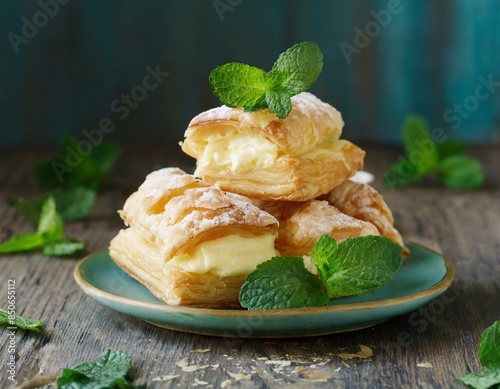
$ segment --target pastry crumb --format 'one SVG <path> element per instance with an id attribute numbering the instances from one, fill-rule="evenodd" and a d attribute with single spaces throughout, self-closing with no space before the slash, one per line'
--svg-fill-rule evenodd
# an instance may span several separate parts
<path id="1" fill-rule="evenodd" d="M 305 371 L 299 374 L 299 378 L 301 381 L 316 382 L 326 382 L 333 376 L 329 373 L 316 371 Z"/>
<path id="2" fill-rule="evenodd" d="M 360 350 L 359 352 L 354 354 L 350 353 L 342 353 L 338 354 L 339 357 L 343 359 L 364 358 L 368 358 L 372 356 L 373 356 L 373 351 L 370 347 L 362 345 L 360 345 Z"/>
<path id="3" fill-rule="evenodd" d="M 291 365 L 291 361 L 277 360 L 269 360 L 265 362 L 265 363 L 269 365 L 274 365 L 283 366 L 281 367 L 289 366 Z"/>
<path id="4" fill-rule="evenodd" d="M 227 374 L 232 378 L 237 381 L 244 380 L 251 380 L 251 375 L 246 374 L 234 373 L 227 371 Z"/>

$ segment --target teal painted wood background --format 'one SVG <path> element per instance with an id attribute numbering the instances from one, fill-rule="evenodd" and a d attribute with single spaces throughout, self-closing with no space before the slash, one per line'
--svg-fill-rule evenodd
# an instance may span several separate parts
<path id="1" fill-rule="evenodd" d="M 176 142 L 180 140 L 189 121 L 197 113 L 220 104 L 212 94 L 207 80 L 209 72 L 217 65 L 231 61 L 242 61 L 268 70 L 281 51 L 300 41 L 311 40 L 319 44 L 325 56 L 325 69 L 311 91 L 341 110 L 346 122 L 344 137 L 355 140 L 399 143 L 401 122 L 408 113 L 415 112 L 427 118 L 433 128 L 442 128 L 451 136 L 477 142 L 495 141 L 500 125 L 500 0 L 374 0 L 370 1 L 212 0 L 131 1 L 127 0 L 0 0 L 0 145 L 55 144 L 65 135 L 72 134 L 81 138 L 107 117 L 115 127 L 104 136 L 110 141 L 133 141 Z M 153 69 L 168 73 L 167 77 L 156 76 L 161 83 L 148 76 Z M 133 93 L 128 103 L 124 96 Z"/>

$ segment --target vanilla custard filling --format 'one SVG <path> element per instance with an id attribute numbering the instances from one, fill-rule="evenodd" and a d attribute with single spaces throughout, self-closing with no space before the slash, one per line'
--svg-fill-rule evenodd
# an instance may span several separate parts
<path id="1" fill-rule="evenodd" d="M 206 146 L 201 152 L 197 162 L 198 169 L 202 169 L 207 166 L 217 166 L 231 171 L 236 174 L 241 174 L 256 169 L 264 169 L 274 166 L 279 157 L 278 146 L 270 141 L 263 137 L 258 138 L 237 132 L 232 132 L 224 135 L 218 134 L 209 136 L 206 140 Z M 342 155 L 342 144 L 333 133 L 332 135 L 309 151 L 294 157 L 303 158 L 315 159 L 321 156 L 335 156 Z"/>
<path id="2" fill-rule="evenodd" d="M 207 144 L 201 156 L 198 160 L 198 167 L 214 165 L 223 167 L 237 174 L 258 168 L 268 168 L 274 164 L 278 156 L 278 149 L 277 145 L 263 138 L 257 138 L 236 132 L 225 135 L 212 135 L 206 139 Z"/>
<path id="3" fill-rule="evenodd" d="M 275 236 L 271 234 L 265 234 L 258 237 L 246 238 L 235 235 L 230 235 L 210 241 L 207 241 L 199 244 L 190 255 L 186 254 L 173 257 L 167 264 L 179 267 L 189 272 L 200 274 L 208 272 L 223 277 L 240 275 L 249 273 L 255 269 L 257 265 L 279 254 L 274 247 Z"/>
<path id="4" fill-rule="evenodd" d="M 315 147 L 311 150 L 301 155 L 300 157 L 303 158 L 315 159 L 321 156 L 326 156 L 333 157 L 331 156 L 343 157 L 342 149 L 344 142 L 333 137 L 329 137 Z"/>

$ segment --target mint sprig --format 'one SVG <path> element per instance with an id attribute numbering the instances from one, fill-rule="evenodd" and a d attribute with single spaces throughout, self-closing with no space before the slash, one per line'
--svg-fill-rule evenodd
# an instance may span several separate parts
<path id="1" fill-rule="evenodd" d="M 344 241 L 337 245 L 334 239 L 328 235 L 323 235 L 311 251 L 311 259 L 318 269 L 318 274 L 325 286 L 330 299 L 346 296 L 361 295 L 371 292 L 390 281 L 393 275 L 398 271 L 402 264 L 401 246 L 384 237 L 378 236 L 370 236 L 351 238 Z"/>
<path id="2" fill-rule="evenodd" d="M 302 258 L 298 257 L 286 257 L 275 257 L 270 260 L 258 265 L 256 269 L 248 275 L 240 291 L 240 301 L 242 306 L 251 309 L 275 309 L 294 308 L 308 306 L 319 306 L 326 305 L 328 301 L 325 289 L 321 283 L 306 269 Z"/>
<path id="3" fill-rule="evenodd" d="M 15 327 L 25 330 L 35 332 L 40 334 L 44 334 L 44 328 L 42 320 L 28 319 L 24 318 L 20 316 L 15 315 L 11 315 L 6 311 L 0 308 L 0 325 Z"/>
<path id="4" fill-rule="evenodd" d="M 71 255 L 84 248 L 84 244 L 76 240 L 64 238 L 63 233 L 64 224 L 61 215 L 57 212 L 54 198 L 50 195 L 43 203 L 41 209 L 36 233 L 29 232 L 16 234 L 6 241 L 0 243 L 0 254 L 4 254 L 27 251 L 35 249 L 42 249 L 42 253 L 46 255 L 55 255 L 59 256 L 66 255 Z"/>
<path id="5" fill-rule="evenodd" d="M 98 191 L 102 184 L 106 175 L 111 169 L 121 154 L 120 148 L 113 143 L 103 142 L 92 147 L 89 152 L 81 152 L 77 139 L 73 137 L 67 137 L 60 143 L 60 157 L 44 160 L 36 164 L 34 170 L 35 176 L 40 186 L 44 188 L 51 189 L 59 188 L 66 189 L 71 189 L 82 187 Z"/>
<path id="6" fill-rule="evenodd" d="M 481 373 L 470 373 L 457 380 L 472 388 L 479 389 L 483 389 L 496 388 L 500 387 L 500 321 L 495 321 L 495 323 L 489 327 L 483 332 L 478 349 L 478 356 L 483 368 Z"/>
<path id="7" fill-rule="evenodd" d="M 57 211 L 65 221 L 72 221 L 81 219 L 87 217 L 96 201 L 97 193 L 93 190 L 82 187 L 77 187 L 70 189 L 57 189 L 49 194 L 45 194 L 35 199 L 27 200 L 22 198 L 16 199 L 11 198 L 7 199 L 7 204 L 14 208 L 20 213 L 27 217 L 35 226 L 40 218 L 43 203 L 52 195 L 56 204 Z"/>
<path id="8" fill-rule="evenodd" d="M 248 112 L 268 108 L 280 118 L 286 118 L 292 110 L 291 99 L 294 95 L 307 91 L 321 73 L 323 65 L 323 56 L 318 46 L 312 42 L 303 42 L 295 45 L 281 54 L 269 72 L 259 68 L 245 64 L 236 62 L 228 63 L 217 67 L 210 73 L 209 80 L 215 95 L 225 104 L 231 107 L 241 107 Z"/>
<path id="9" fill-rule="evenodd" d="M 130 381 L 131 359 L 124 351 L 106 350 L 101 357 L 94 361 L 82 363 L 72 368 L 64 369 L 57 381 L 57 387 L 60 389 L 86 389 L 90 388 L 95 389 L 113 388 L 122 389 L 135 388 Z"/>
<path id="10" fill-rule="evenodd" d="M 308 307 L 322 306 L 327 304 L 330 299 L 345 296 L 360 295 L 373 291 L 390 281 L 402 264 L 403 258 L 401 254 L 402 248 L 391 240 L 380 236 L 366 236 L 347 239 L 339 244 L 329 235 L 324 235 L 315 244 L 310 254 L 311 260 L 318 270 L 318 279 L 306 269 L 302 257 L 276 257 L 257 266 L 255 270 L 248 275 L 240 291 L 239 298 L 241 306 L 250 309 L 274 309 Z"/>
<path id="11" fill-rule="evenodd" d="M 402 135 L 405 152 L 405 156 L 398 159 L 387 171 L 384 175 L 384 181 L 387 187 L 394 189 L 404 187 L 427 177 L 434 176 L 446 187 L 457 189 L 473 189 L 481 187 L 484 182 L 484 175 L 481 164 L 476 160 L 466 156 L 466 144 L 458 140 L 450 139 L 437 143 L 433 141 L 428 125 L 422 117 L 411 115 L 403 122 Z"/>

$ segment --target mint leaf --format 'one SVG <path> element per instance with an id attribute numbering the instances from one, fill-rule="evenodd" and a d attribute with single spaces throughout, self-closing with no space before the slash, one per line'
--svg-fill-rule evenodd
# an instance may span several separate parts
<path id="1" fill-rule="evenodd" d="M 87 152 L 87 149 L 83 150 L 78 140 L 72 137 L 67 137 L 62 142 L 60 146 L 61 157 L 49 159 L 38 163 L 34 169 L 35 176 L 40 186 L 49 189 L 61 188 L 68 189 L 83 187 L 94 190 L 98 190 L 103 182 L 105 176 L 109 171 L 120 155 L 121 151 L 116 145 L 106 142 L 93 146 Z"/>
<path id="2" fill-rule="evenodd" d="M 83 389 L 126 388 L 133 388 L 129 380 L 129 375 L 131 368 L 131 359 L 124 351 L 107 350 L 100 358 L 94 361 L 82 363 L 70 369 L 64 369 L 57 381 L 57 385 L 59 389 L 75 389 L 79 388 Z"/>
<path id="3" fill-rule="evenodd" d="M 84 243 L 75 239 L 65 238 L 60 240 L 53 243 L 48 244 L 43 247 L 42 253 L 47 256 L 67 256 L 72 255 L 84 249 Z"/>
<path id="4" fill-rule="evenodd" d="M 51 242 L 61 239 L 63 232 L 63 223 L 61 218 L 57 213 L 54 199 L 50 197 L 43 203 L 37 230 L 37 233 L 20 233 L 13 236 L 8 240 L 0 244 L 0 252 L 2 254 L 15 252 L 26 251 L 41 247 Z"/>
<path id="5" fill-rule="evenodd" d="M 104 178 L 110 171 L 120 156 L 122 152 L 120 148 L 116 145 L 112 143 L 108 142 L 103 142 L 93 148 L 90 156 L 95 169 L 97 173 L 97 177 L 94 178 L 101 184 Z"/>
<path id="6" fill-rule="evenodd" d="M 362 236 L 348 239 L 340 243 L 329 259 L 330 270 L 324 282 L 329 299 L 347 296 L 360 295 L 373 291 L 390 281 L 401 266 L 403 260 L 401 247 L 390 239 L 380 236 Z M 317 251 L 312 250 L 311 258 L 314 264 L 317 260 L 315 256 Z M 334 239 L 326 235 L 325 240 Z"/>
<path id="7" fill-rule="evenodd" d="M 67 238 L 63 238 L 63 221 L 61 217 L 57 212 L 55 202 L 53 197 L 49 196 L 44 202 L 41 207 L 40 216 L 36 233 L 20 233 L 13 236 L 7 241 L 0 243 L 0 254 L 4 254 L 31 250 L 37 248 L 42 248 L 43 255 L 56 256 L 60 256 L 71 255 L 84 248 L 84 244 L 76 240 Z"/>
<path id="8" fill-rule="evenodd" d="M 336 272 L 340 270 L 337 263 L 331 263 L 331 258 L 335 257 L 338 247 L 336 241 L 331 236 L 327 235 L 322 235 L 319 239 L 315 244 L 310 254 L 311 260 L 316 267 L 318 271 L 318 275 L 323 283 L 325 284 L 330 274 Z"/>
<path id="9" fill-rule="evenodd" d="M 11 315 L 6 311 L 0 308 L 0 325 L 15 327 L 26 330 L 35 332 L 41 334 L 45 333 L 44 332 L 43 322 L 41 320 L 27 319 L 13 314 Z"/>
<path id="10" fill-rule="evenodd" d="M 485 330 L 482 335 L 479 346 L 478 351 L 478 355 L 481 363 L 483 367 L 494 369 L 500 369 L 500 321 L 496 321 L 496 322 Z"/>
<path id="11" fill-rule="evenodd" d="M 478 349 L 478 355 L 483 368 L 482 373 L 470 373 L 465 376 L 457 379 L 461 382 L 473 388 L 482 389 L 496 388 L 500 387 L 500 321 L 495 321 L 495 323 L 489 327 L 483 332 Z"/>
<path id="12" fill-rule="evenodd" d="M 89 214 L 96 201 L 97 193 L 93 190 L 82 187 L 77 187 L 67 190 L 61 190 L 55 191 L 52 195 L 56 203 L 56 207 L 59 214 L 60 214 L 64 221 L 72 221 L 86 218 Z"/>
<path id="13" fill-rule="evenodd" d="M 444 141 L 436 144 L 439 160 L 443 160 L 445 158 L 449 156 L 456 155 L 466 155 L 467 151 L 467 147 L 466 143 L 460 140 L 452 139 L 448 139 Z"/>
<path id="14" fill-rule="evenodd" d="M 24 251 L 27 251 L 42 247 L 44 245 L 45 241 L 44 237 L 37 233 L 21 233 L 13 235 L 11 238 L 1 243 L 0 244 L 0 254 L 5 254 Z"/>
<path id="15" fill-rule="evenodd" d="M 244 64 L 235 62 L 219 66 L 210 73 L 209 80 L 215 95 L 225 104 L 231 107 L 241 107 L 248 112 L 268 108 L 280 118 L 286 118 L 291 111 L 292 107 L 290 98 L 295 95 L 306 91 L 315 81 L 321 72 L 323 65 L 323 56 L 318 46 L 311 42 L 303 42 L 295 45 L 280 55 L 269 74 L 259 68 Z"/>
<path id="16" fill-rule="evenodd" d="M 439 163 L 439 178 L 445 186 L 457 189 L 474 189 L 483 185 L 485 179 L 481 164 L 476 160 L 467 157 L 463 155 L 452 155 L 447 157 Z"/>
<path id="17" fill-rule="evenodd" d="M 387 187 L 391 189 L 401 188 L 419 180 L 422 178 L 422 174 L 418 170 L 411 162 L 404 158 L 400 158 L 399 160 L 389 167 L 389 168 L 384 174 L 384 182 Z"/>
<path id="18" fill-rule="evenodd" d="M 278 118 L 286 118 L 292 110 L 292 105 L 290 97 L 288 94 L 278 92 L 270 91 L 266 93 L 265 99 L 266 97 L 266 102 L 271 110 L 276 114 Z"/>
<path id="19" fill-rule="evenodd" d="M 57 212 L 55 202 L 53 197 L 49 195 L 49 198 L 43 203 L 39 221 L 37 230 L 37 234 L 39 234 L 44 237 L 46 243 L 58 240 L 62 238 L 63 234 L 63 222 L 61 216 Z"/>
<path id="20" fill-rule="evenodd" d="M 266 93 L 270 88 L 266 72 L 259 68 L 237 62 L 225 64 L 216 68 L 210 73 L 209 79 L 215 95 L 225 104 L 232 107 L 236 107 L 251 108 L 255 106 L 261 106 L 265 98 Z"/>
<path id="21" fill-rule="evenodd" d="M 273 77 L 277 77 L 277 74 L 283 75 L 284 78 L 280 81 L 280 86 L 285 89 L 292 96 L 308 90 L 316 80 L 321 73 L 323 66 L 323 55 L 318 45 L 312 42 L 303 42 L 295 45 L 280 55 L 269 74 Z"/>
<path id="22" fill-rule="evenodd" d="M 258 265 L 256 269 L 248 275 L 245 282 L 241 288 L 239 296 L 240 304 L 249 309 L 276 309 L 321 306 L 328 304 L 328 298 L 322 285 L 305 267 L 302 257 L 275 257 Z"/>
<path id="23" fill-rule="evenodd" d="M 403 125 L 403 140 L 406 156 L 400 156 L 397 162 L 390 166 L 384 175 L 384 183 L 389 189 L 401 188 L 419 180 L 429 175 L 436 175 L 444 186 L 457 189 L 474 189 L 483 185 L 485 179 L 481 164 L 476 160 L 466 157 L 466 144 L 460 140 L 449 139 L 434 144 L 427 124 L 423 118 L 415 115 L 409 115 Z"/>
<path id="24" fill-rule="evenodd" d="M 79 220 L 88 216 L 96 200 L 97 194 L 93 190 L 81 187 L 77 187 L 73 189 L 59 189 L 54 191 L 49 194 L 43 195 L 33 200 L 17 199 L 8 199 L 7 203 L 29 219 L 32 223 L 37 224 L 40 217 L 43 202 L 50 196 L 54 198 L 58 212 L 65 221 Z"/>
<path id="25" fill-rule="evenodd" d="M 500 370 L 484 369 L 481 373 L 470 373 L 465 376 L 458 379 L 458 381 L 472 388 L 479 389 L 500 389 Z"/>
<path id="26" fill-rule="evenodd" d="M 421 117 L 414 115 L 409 115 L 403 124 L 403 139 L 406 155 L 412 160 L 418 160 L 418 163 L 413 163 L 419 174 L 424 174 L 430 171 L 437 165 L 438 159 L 438 153 L 435 144 L 432 140 L 428 125 Z"/>

